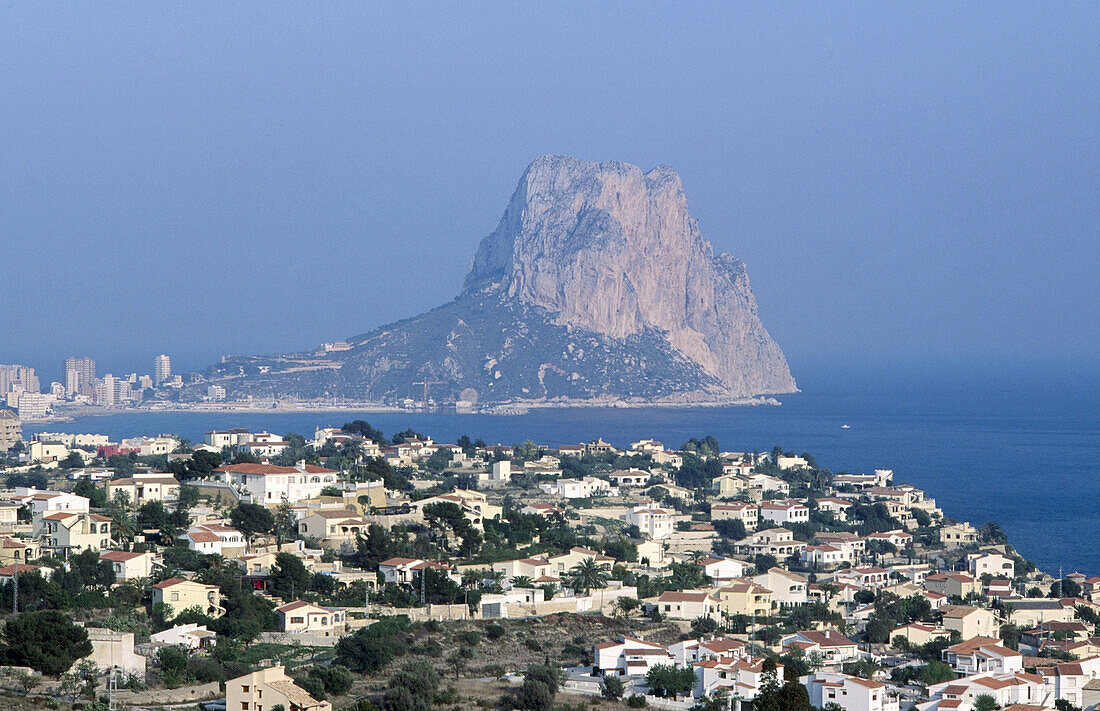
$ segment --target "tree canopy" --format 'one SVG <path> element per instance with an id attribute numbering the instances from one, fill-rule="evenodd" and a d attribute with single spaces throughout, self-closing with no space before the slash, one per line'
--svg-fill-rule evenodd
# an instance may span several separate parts
<path id="1" fill-rule="evenodd" d="M 19 613 L 8 619 L 3 630 L 4 647 L 2 651 L 6 663 L 15 666 L 27 666 L 44 674 L 58 676 L 67 671 L 75 661 L 92 654 L 92 647 L 85 629 L 76 625 L 64 613 L 54 610 Z"/>

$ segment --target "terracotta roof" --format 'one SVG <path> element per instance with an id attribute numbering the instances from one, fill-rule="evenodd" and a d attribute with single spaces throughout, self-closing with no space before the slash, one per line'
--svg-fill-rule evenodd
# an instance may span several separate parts
<path id="1" fill-rule="evenodd" d="M 243 463 L 239 464 L 224 465 L 215 469 L 217 471 L 244 474 L 263 475 L 309 473 L 326 474 L 336 474 L 340 472 L 315 465 L 307 465 L 301 471 L 295 467 L 266 464 Z"/>
<path id="2" fill-rule="evenodd" d="M 118 562 L 123 562 L 137 558 L 142 557 L 145 553 L 121 551 L 107 551 L 100 554 L 100 559 Z"/>
<path id="3" fill-rule="evenodd" d="M 317 515 L 327 519 L 332 519 L 359 518 L 360 514 L 356 511 L 347 509 L 338 510 L 330 509 L 321 509 L 312 511 L 312 515 Z"/>
<path id="4" fill-rule="evenodd" d="M 297 601 L 288 603 L 276 608 L 276 611 L 285 613 L 300 609 L 304 607 L 311 607 L 326 612 L 330 612 L 328 609 L 305 601 Z"/>
<path id="5" fill-rule="evenodd" d="M 0 567 L 0 576 L 11 577 L 16 574 L 16 566 L 14 564 L 3 567 Z M 18 567 L 18 573 L 29 573 L 41 569 L 41 566 L 26 564 L 20 564 Z"/>
<path id="6" fill-rule="evenodd" d="M 379 563 L 379 566 L 388 566 L 395 567 L 409 564 L 417 562 L 418 559 L 405 558 L 401 557 L 394 557 Z"/>
<path id="7" fill-rule="evenodd" d="M 659 601 L 666 602 L 702 602 L 712 594 L 707 591 L 667 591 L 660 594 Z"/>
<path id="8" fill-rule="evenodd" d="M 807 630 L 796 633 L 813 644 L 823 647 L 855 646 L 856 643 L 838 632 L 831 630 Z"/>

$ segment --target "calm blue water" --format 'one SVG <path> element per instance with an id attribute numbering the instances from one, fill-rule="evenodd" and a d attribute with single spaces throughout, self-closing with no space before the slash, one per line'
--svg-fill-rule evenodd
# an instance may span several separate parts
<path id="1" fill-rule="evenodd" d="M 513 443 L 529 439 L 549 445 L 581 442 L 599 436 L 619 446 L 651 436 L 674 448 L 691 436 L 715 435 L 725 450 L 769 450 L 777 444 L 800 453 L 807 450 L 832 471 L 869 471 L 875 468 L 893 468 L 896 481 L 909 482 L 928 491 L 951 518 L 979 523 L 998 521 L 1021 552 L 1049 572 L 1100 572 L 1100 383 L 1077 380 L 1039 384 L 975 384 L 975 378 L 935 379 L 926 384 L 893 385 L 886 381 L 830 386 L 826 373 L 818 379 L 825 385 L 802 384 L 807 392 L 783 397 L 783 406 L 698 409 L 583 409 L 534 411 L 518 416 L 431 414 L 318 413 L 254 414 L 143 413 L 82 418 L 78 423 L 25 427 L 25 436 L 38 431 L 99 432 L 113 438 L 171 432 L 199 442 L 205 430 L 236 427 L 311 435 L 316 426 L 336 426 L 360 416 L 390 434 L 411 427 L 440 441 L 453 441 L 463 433 L 495 443 Z"/>

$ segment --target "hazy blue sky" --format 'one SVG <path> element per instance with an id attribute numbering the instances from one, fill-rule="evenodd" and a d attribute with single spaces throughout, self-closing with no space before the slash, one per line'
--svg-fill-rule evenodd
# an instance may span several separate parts
<path id="1" fill-rule="evenodd" d="M 796 377 L 830 363 L 1098 363 L 1100 338 L 1100 5 L 1094 3 L 719 3 L 688 8 L 632 3 L 489 4 L 319 3 L 48 4 L 3 2 L 0 13 L 0 362 L 26 362 L 57 378 L 65 355 L 91 354 L 106 372 L 150 371 L 155 353 L 171 353 L 178 368 L 202 368 L 223 353 L 277 352 L 343 338 L 439 304 L 456 294 L 479 239 L 494 228 L 525 165 L 544 152 L 676 167 L 704 236 L 747 262 L 762 318 L 790 358 Z"/>

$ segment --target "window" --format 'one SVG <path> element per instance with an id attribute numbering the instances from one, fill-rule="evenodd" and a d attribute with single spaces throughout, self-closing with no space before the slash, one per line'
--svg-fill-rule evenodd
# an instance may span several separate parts
<path id="1" fill-rule="evenodd" d="M 291 621 L 290 619 L 291 624 L 299 624 L 303 623 L 304 619 L 304 618 L 299 616 L 297 617 L 291 617 Z"/>
<path id="2" fill-rule="evenodd" d="M 170 597 L 171 601 L 178 601 L 179 599 L 179 593 L 177 592 L 172 592 Z M 247 687 L 246 686 L 245 691 L 247 691 Z"/>

